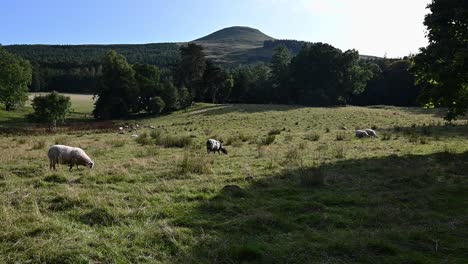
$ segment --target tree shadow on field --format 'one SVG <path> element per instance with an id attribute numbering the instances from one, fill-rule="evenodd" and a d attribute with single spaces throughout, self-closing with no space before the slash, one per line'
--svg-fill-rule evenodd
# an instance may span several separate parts
<path id="1" fill-rule="evenodd" d="M 197 207 L 176 221 L 176 225 L 188 227 L 196 233 L 198 242 L 181 257 L 180 262 L 219 263 L 401 263 L 418 263 L 465 262 L 468 257 L 468 152 L 459 154 L 445 152 L 422 156 L 393 156 L 355 160 L 347 160 L 315 167 L 298 167 L 284 170 L 276 175 L 250 176 L 238 184 L 244 188 L 233 186 L 226 187 L 214 198 L 200 203 Z"/>
<path id="2" fill-rule="evenodd" d="M 468 124 L 443 124 L 441 123 L 437 124 L 433 124 L 421 125 L 414 125 L 405 127 L 401 126 L 395 126 L 392 128 L 380 129 L 378 130 L 380 138 L 389 139 L 399 136 L 407 137 L 412 139 L 424 137 L 425 138 L 431 138 L 435 140 L 446 138 L 453 138 L 455 137 L 468 138 Z"/>
<path id="3" fill-rule="evenodd" d="M 199 115 L 208 116 L 221 115 L 235 113 L 260 113 L 274 111 L 287 111 L 302 108 L 305 106 L 283 105 L 261 104 L 236 104 L 234 105 L 220 105 L 210 108 L 192 112 L 192 115 Z"/>
<path id="4" fill-rule="evenodd" d="M 401 109 L 401 111 L 406 112 L 411 114 L 424 115 L 431 115 L 434 117 L 441 118 L 445 118 L 445 117 L 447 113 L 447 109 L 443 108 L 427 109 L 428 108 L 418 107 L 402 107 L 397 109 Z M 458 120 L 468 120 L 468 115 L 464 115 L 466 116 L 460 116 L 456 119 Z"/>

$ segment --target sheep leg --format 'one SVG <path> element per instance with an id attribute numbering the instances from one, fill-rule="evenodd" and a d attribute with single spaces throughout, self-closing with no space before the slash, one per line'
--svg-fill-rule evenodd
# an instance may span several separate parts
<path id="1" fill-rule="evenodd" d="M 71 172 L 73 167 L 73 163 L 71 163 L 69 167 L 69 171 Z"/>

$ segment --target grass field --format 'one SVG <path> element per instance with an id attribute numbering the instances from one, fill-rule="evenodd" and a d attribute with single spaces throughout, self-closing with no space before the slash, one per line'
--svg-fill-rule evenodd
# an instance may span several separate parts
<path id="1" fill-rule="evenodd" d="M 212 105 L 200 104 L 191 109 L 161 117 L 117 122 L 137 123 L 143 126 L 153 125 L 156 129 L 142 128 L 136 140 L 130 133 L 122 135 L 106 132 L 77 131 L 59 134 L 27 136 L 6 134 L 0 138 L 0 191 L 2 195 L 0 217 L 0 263 L 335 263 L 468 263 L 468 124 L 465 118 L 451 125 L 445 125 L 438 111 L 412 108 L 372 107 L 305 108 L 269 105 Z M 48 171 L 47 147 L 56 143 L 80 146 L 95 160 L 95 169 L 68 172 L 67 166 L 60 166 L 56 172 Z M 205 143 L 208 138 L 222 139 L 227 146 L 229 155 L 206 154 Z M 374 139 L 358 139 L 353 136 L 354 129 L 374 126 L 380 136 Z"/>

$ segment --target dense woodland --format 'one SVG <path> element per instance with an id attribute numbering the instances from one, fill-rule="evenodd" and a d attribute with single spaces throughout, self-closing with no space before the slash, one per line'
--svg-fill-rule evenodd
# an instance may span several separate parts
<path id="1" fill-rule="evenodd" d="M 276 75 L 285 73 L 275 72 L 274 62 L 269 63 L 259 62 L 248 65 L 216 65 L 212 62 L 205 60 L 203 50 L 200 46 L 199 54 L 185 54 L 186 57 L 195 56 L 200 57 L 201 61 L 196 67 L 200 67 L 188 84 L 181 75 L 182 68 L 191 66 L 186 64 L 182 66 L 184 49 L 175 44 L 149 44 L 145 45 L 78 45 L 74 46 L 58 45 L 14 45 L 4 47 L 9 51 L 31 61 L 33 72 L 32 82 L 30 86 L 30 91 L 53 91 L 83 93 L 94 93 L 98 88 L 98 81 L 102 73 L 103 68 L 102 61 L 107 51 L 114 50 L 119 54 L 123 55 L 130 64 L 147 64 L 156 66 L 160 71 L 165 72 L 165 80 L 174 79 L 175 84 L 192 89 L 194 101 L 252 103 L 290 103 L 310 105 L 333 105 L 347 103 L 363 105 L 384 104 L 407 106 L 417 105 L 416 99 L 420 89 L 414 85 L 414 77 L 409 70 L 411 64 L 410 60 L 387 59 L 383 58 L 368 60 L 359 58 L 357 53 L 353 52 L 353 63 L 364 65 L 372 64 L 373 72 L 364 89 L 358 92 L 353 92 L 338 100 L 327 99 L 323 91 L 330 88 L 325 87 L 314 93 L 309 93 L 303 100 L 295 100 L 293 96 L 303 98 L 300 85 L 308 85 L 321 80 L 301 80 L 304 84 L 285 82 L 284 77 L 280 88 Z M 289 40 L 265 40 L 264 49 L 287 49 L 286 61 L 276 63 L 284 63 L 288 65 L 293 61 L 291 70 L 300 75 L 298 71 L 302 67 L 318 67 L 332 71 L 323 64 L 326 59 L 331 63 L 338 63 L 331 58 L 321 58 L 321 55 L 311 56 L 305 60 L 323 60 L 314 66 L 299 60 L 305 56 L 298 56 L 301 51 L 313 47 L 315 51 L 322 49 L 340 53 L 342 52 L 326 44 Z M 214 87 L 208 83 L 210 78 L 216 79 L 225 78 L 233 84 Z M 315 74 L 310 72 L 305 74 L 312 78 L 325 76 L 322 72 Z M 220 94 L 204 94 L 211 89 L 218 89 Z M 201 85 L 209 85 L 202 88 L 194 88 Z M 290 90 L 281 92 L 277 89 Z M 202 71 L 207 68 L 206 75 Z M 212 72 L 216 76 L 210 76 Z"/>

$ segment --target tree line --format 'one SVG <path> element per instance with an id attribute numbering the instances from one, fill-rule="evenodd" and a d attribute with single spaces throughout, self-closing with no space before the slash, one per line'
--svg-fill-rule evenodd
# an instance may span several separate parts
<path id="1" fill-rule="evenodd" d="M 177 60 L 159 67 L 148 63 L 133 63 L 115 50 L 108 51 L 100 61 L 94 62 L 89 58 L 83 60 L 80 65 L 49 61 L 50 65 L 62 63 L 61 70 L 65 70 L 71 75 L 75 74 L 90 82 L 91 91 L 98 97 L 93 113 L 96 118 L 116 118 L 143 112 L 158 114 L 188 107 L 194 101 L 217 103 L 258 103 L 293 104 L 313 106 L 331 106 L 347 104 L 368 105 L 381 104 L 403 106 L 424 105 L 428 107 L 445 107 L 449 110 L 446 118 L 450 120 L 466 113 L 468 102 L 468 72 L 466 64 L 468 53 L 468 15 L 467 6 L 462 2 L 455 0 L 433 0 L 428 7 L 431 11 L 425 18 L 424 23 L 428 30 L 429 45 L 415 56 L 398 59 L 360 59 L 358 52 L 354 50 L 342 51 L 328 44 L 280 41 L 266 41 L 264 45 L 275 50 L 270 62 L 226 68 L 207 59 L 202 46 L 191 43 L 177 48 Z M 36 79 L 38 71 L 54 77 L 54 70 L 31 64 L 25 59 L 9 53 L 0 47 L 0 100 L 8 111 L 26 100 L 27 86 L 41 81 Z M 292 55 L 286 44 L 296 49 L 299 43 L 303 45 L 297 54 Z M 167 54 L 174 52 L 173 47 L 168 46 Z"/>

